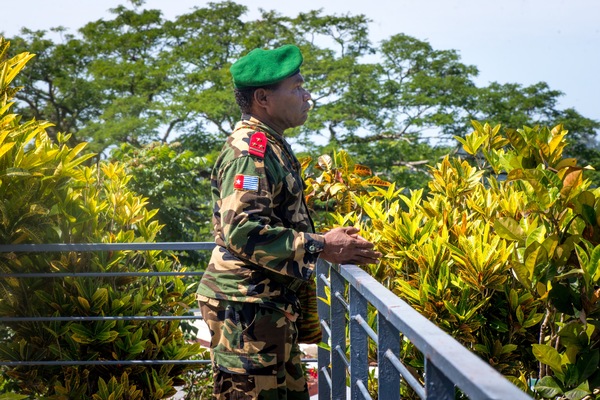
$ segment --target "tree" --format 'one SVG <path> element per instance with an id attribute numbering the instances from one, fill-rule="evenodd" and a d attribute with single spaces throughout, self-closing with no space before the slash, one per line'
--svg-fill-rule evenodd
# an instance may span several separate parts
<path id="1" fill-rule="evenodd" d="M 423 186 L 430 166 L 451 150 L 448 144 L 453 135 L 466 136 L 469 119 L 519 126 L 561 122 L 575 133 L 571 138 L 580 155 L 594 165 L 600 159 L 594 150 L 588 150 L 600 123 L 584 117 L 572 109 L 561 110 L 556 106 L 560 93 L 541 83 L 527 87 L 516 84 L 493 84 L 479 88 L 473 82 L 478 73 L 476 66 L 463 64 L 456 50 L 437 50 L 425 41 L 399 33 L 374 46 L 369 39 L 368 19 L 362 15 L 327 15 L 315 10 L 289 17 L 263 9 L 258 19 L 245 18 L 247 8 L 230 1 L 211 3 L 206 8 L 197 8 L 172 20 L 166 20 L 158 10 L 143 9 L 143 0 L 134 0 L 130 8 L 120 6 L 112 10 L 114 19 L 90 22 L 80 29 L 78 35 L 64 35 L 65 43 L 55 44 L 41 32 L 26 32 L 26 37 L 14 40 L 21 46 L 39 49 L 44 60 L 24 75 L 24 91 L 19 110 L 23 115 L 40 117 L 57 116 L 60 129 L 72 134 L 73 145 L 80 141 L 89 141 L 93 150 L 107 154 L 109 149 L 124 143 L 139 147 L 154 141 L 189 140 L 208 152 L 215 151 L 240 115 L 233 99 L 229 65 L 254 47 L 271 47 L 293 42 L 302 48 L 305 60 L 302 70 L 316 105 L 305 125 L 287 133 L 312 156 L 343 148 L 392 180 L 399 180 L 411 187 Z"/>
<path id="2" fill-rule="evenodd" d="M 35 61 L 30 63 L 25 71 L 19 75 L 18 82 L 24 88 L 14 96 L 18 101 L 15 110 L 27 120 L 34 118 L 40 120 L 55 121 L 53 126 L 46 128 L 51 138 L 55 139 L 58 132 L 71 133 L 70 144 L 75 145 L 82 142 L 85 138 L 79 136 L 79 131 L 98 117 L 100 112 L 101 94 L 96 84 L 91 78 L 87 70 L 87 65 L 90 60 L 84 43 L 70 34 L 65 34 L 66 43 L 56 44 L 51 40 L 47 38 L 45 32 L 41 31 L 35 32 L 24 29 L 24 37 L 17 37 L 11 40 L 12 47 L 19 51 L 29 51 L 36 55 Z M 53 31 L 64 33 L 64 29 L 57 28 Z"/>

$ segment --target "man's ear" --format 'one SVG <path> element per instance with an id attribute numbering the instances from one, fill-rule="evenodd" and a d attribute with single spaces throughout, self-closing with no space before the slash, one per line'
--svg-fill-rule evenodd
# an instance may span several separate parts
<path id="1" fill-rule="evenodd" d="M 268 90 L 267 90 L 263 88 L 259 88 L 254 91 L 254 103 L 263 108 L 266 107 L 268 94 Z"/>

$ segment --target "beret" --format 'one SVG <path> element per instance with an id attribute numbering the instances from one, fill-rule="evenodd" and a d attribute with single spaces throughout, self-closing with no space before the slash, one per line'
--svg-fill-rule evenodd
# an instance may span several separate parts
<path id="1" fill-rule="evenodd" d="M 298 72 L 303 59 L 300 49 L 294 45 L 288 44 L 272 50 L 267 50 L 256 48 L 236 61 L 230 68 L 233 79 L 234 86 L 239 89 L 250 87 L 259 87 L 274 84 L 287 78 Z"/>

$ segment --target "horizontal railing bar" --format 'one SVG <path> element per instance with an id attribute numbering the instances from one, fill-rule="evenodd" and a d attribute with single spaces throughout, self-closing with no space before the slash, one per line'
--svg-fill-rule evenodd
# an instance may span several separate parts
<path id="1" fill-rule="evenodd" d="M 340 346 L 336 346 L 335 349 L 343 363 L 345 364 L 347 370 L 350 371 L 350 363 L 345 354 L 342 350 Z"/>
<path id="2" fill-rule="evenodd" d="M 328 277 L 323 274 L 320 274 L 319 277 L 319 279 L 323 282 L 325 286 L 331 288 L 331 285 L 328 279 Z"/>
<path id="3" fill-rule="evenodd" d="M 183 320 L 181 319 L 199 320 L 203 319 L 202 316 L 192 315 L 186 316 L 82 316 L 48 317 L 0 317 L 0 322 L 49 322 L 58 321 L 62 322 L 69 321 L 106 321 L 129 320 Z"/>
<path id="4" fill-rule="evenodd" d="M 327 338 L 331 338 L 331 330 L 326 320 L 322 319 L 320 321 L 321 328 L 322 327 L 324 331 L 325 329 L 326 335 L 327 333 Z"/>
<path id="5" fill-rule="evenodd" d="M 212 361 L 210 359 L 206 360 L 98 360 L 80 361 L 68 360 L 46 361 L 11 361 L 13 362 L 0 361 L 0 365 L 9 366 L 64 366 L 87 365 L 153 365 L 188 364 L 208 364 Z"/>
<path id="6" fill-rule="evenodd" d="M 424 357 L 428 359 L 470 398 L 503 399 L 517 400 L 522 399 L 532 399 L 527 394 L 508 381 L 504 376 L 414 309 L 407 303 L 384 287 L 366 272 L 356 265 L 343 265 L 337 268 L 342 276 L 352 285 L 417 348 L 423 353 Z"/>
<path id="7" fill-rule="evenodd" d="M 165 276 L 201 276 L 205 273 L 202 271 L 191 271 L 187 272 L 57 272 L 35 273 L 0 273 L 0 278 L 47 278 L 45 277 L 53 278 L 76 277 L 142 277 Z"/>
<path id="8" fill-rule="evenodd" d="M 374 342 L 377 346 L 378 344 L 378 336 L 376 332 L 371 328 L 361 315 L 354 315 L 350 318 L 358 323 L 358 324 L 367 334 Z"/>
<path id="9" fill-rule="evenodd" d="M 347 311 L 349 311 L 350 308 L 348 303 L 346 301 L 343 295 L 339 292 L 335 292 L 335 297 L 340 301 Z"/>
<path id="10" fill-rule="evenodd" d="M 362 380 L 357 380 L 356 383 L 356 385 L 360 391 L 364 399 L 372 399 L 372 398 L 369 393 Z"/>
<path id="11" fill-rule="evenodd" d="M 140 365 L 138 364 L 147 365 L 192 364 L 208 364 L 212 361 L 209 359 L 207 360 L 90 360 L 86 361 L 64 360 L 42 361 L 0 361 L 0 366 L 44 366 L 87 365 Z M 304 363 L 316 362 L 316 359 L 309 358 L 300 360 Z"/>
<path id="12" fill-rule="evenodd" d="M 332 386 L 332 380 L 330 375 L 327 369 L 327 367 L 322 367 L 320 371 L 322 371 L 321 372 L 325 378 L 330 389 L 330 391 L 333 387 Z"/>
<path id="13" fill-rule="evenodd" d="M 130 243 L 83 243 L 73 244 L 69 243 L 65 244 L 61 243 L 49 244 L 8 244 L 0 245 L 0 253 L 7 252 L 45 252 L 86 251 L 113 251 L 136 250 L 211 250 L 217 245 L 213 242 L 169 242 L 139 243 L 134 242 Z"/>
<path id="14" fill-rule="evenodd" d="M 416 393 L 421 399 L 425 400 L 426 396 L 424 387 L 410 372 L 402 362 L 398 359 L 396 355 L 392 353 L 390 349 L 389 349 L 384 352 L 385 356 L 400 374 L 409 385 Z"/>

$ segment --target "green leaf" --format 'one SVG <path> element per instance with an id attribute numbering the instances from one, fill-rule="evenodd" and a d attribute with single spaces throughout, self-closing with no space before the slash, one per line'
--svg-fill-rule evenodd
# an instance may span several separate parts
<path id="1" fill-rule="evenodd" d="M 565 388 L 573 387 L 579 384 L 581 380 L 580 379 L 579 372 L 575 364 L 568 363 L 566 353 L 564 356 L 565 360 L 565 364 L 563 364 L 563 376 L 562 383 Z"/>
<path id="2" fill-rule="evenodd" d="M 549 293 L 549 298 L 551 302 L 558 311 L 568 314 L 574 314 L 573 303 L 571 297 L 571 291 L 567 286 L 559 284 L 555 284 L 552 288 Z"/>
<path id="3" fill-rule="evenodd" d="M 545 398 L 554 398 L 559 395 L 563 394 L 563 391 L 559 385 L 552 376 L 545 376 L 537 382 L 534 389 L 542 396 Z"/>
<path id="4" fill-rule="evenodd" d="M 543 320 L 544 314 L 542 313 L 533 313 L 528 316 L 527 320 L 523 323 L 523 328 L 529 328 L 536 325 L 541 322 L 542 318 Z"/>
<path id="5" fill-rule="evenodd" d="M 11 143 L 2 144 L 2 145 L 0 148 L 0 158 L 16 144 L 13 142 Z"/>
<path id="6" fill-rule="evenodd" d="M 582 383 L 576 388 L 566 392 L 565 397 L 570 400 L 580 400 L 587 396 L 591 394 L 590 390 L 589 389 L 589 385 L 587 381 L 586 381 Z"/>
<path id="7" fill-rule="evenodd" d="M 77 301 L 78 299 L 79 304 L 82 306 L 85 311 L 89 311 L 90 309 L 90 305 L 87 299 L 83 298 L 85 297 L 78 296 Z"/>
<path id="8" fill-rule="evenodd" d="M 518 349 L 518 346 L 514 344 L 507 344 L 502 347 L 502 351 L 501 354 L 507 354 L 512 352 Z"/>
<path id="9" fill-rule="evenodd" d="M 98 288 L 94 294 L 93 293 L 92 299 L 93 305 L 95 310 L 101 310 L 104 305 L 108 302 L 108 290 L 105 288 Z"/>
<path id="10" fill-rule="evenodd" d="M 584 219 L 587 223 L 591 225 L 595 225 L 596 223 L 596 213 L 594 207 L 586 204 L 582 204 L 582 215 Z"/>
<path id="11" fill-rule="evenodd" d="M 590 257 L 588 264 L 583 266 L 586 270 L 593 282 L 597 282 L 600 277 L 600 245 L 594 248 Z"/>
<path id="12" fill-rule="evenodd" d="M 518 222 L 512 218 L 508 217 L 504 217 L 498 219 L 494 221 L 494 228 L 499 236 L 507 240 L 516 241 L 520 242 L 525 240 L 526 238 L 525 234 L 522 228 L 520 227 Z"/>
<path id="13" fill-rule="evenodd" d="M 3 393 L 5 394 L 0 394 L 0 400 L 19 400 L 28 399 L 29 397 L 30 396 L 11 393 Z"/>
<path id="14" fill-rule="evenodd" d="M 585 352 L 581 354 L 581 358 L 577 361 L 576 366 L 579 372 L 579 376 L 580 380 L 585 381 L 594 373 L 598 370 L 600 359 L 600 349 L 596 349 L 590 352 Z"/>
<path id="15" fill-rule="evenodd" d="M 87 344 L 92 343 L 94 339 L 93 340 L 94 335 L 92 331 L 80 324 L 71 324 L 69 328 L 74 333 L 71 336 L 72 339 L 77 342 L 83 344 Z"/>
<path id="16" fill-rule="evenodd" d="M 520 325 L 523 326 L 525 318 L 522 308 L 521 306 L 517 307 L 516 312 L 517 319 Z"/>
<path id="17" fill-rule="evenodd" d="M 540 226 L 531 232 L 527 237 L 526 243 L 526 247 L 529 247 L 532 243 L 536 242 L 537 243 L 541 243 L 545 240 L 546 234 L 546 229 L 544 226 Z"/>
<path id="18" fill-rule="evenodd" d="M 532 344 L 533 353 L 537 360 L 547 365 L 556 373 L 562 373 L 561 357 L 557 350 L 550 346 L 543 344 Z"/>
<path id="19" fill-rule="evenodd" d="M 531 288 L 531 276 L 533 275 L 533 271 L 528 270 L 526 265 L 517 261 L 512 261 L 510 264 L 518 281 L 526 288 Z"/>
<path id="20" fill-rule="evenodd" d="M 88 337 L 90 336 L 81 335 L 76 333 L 70 336 L 76 342 L 82 344 L 90 344 L 94 342 L 93 338 Z"/>

